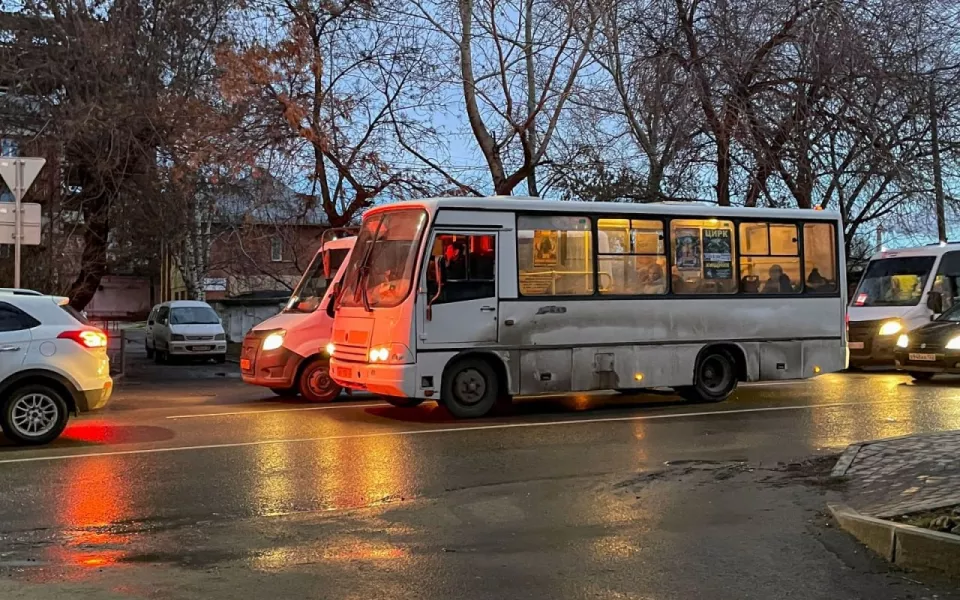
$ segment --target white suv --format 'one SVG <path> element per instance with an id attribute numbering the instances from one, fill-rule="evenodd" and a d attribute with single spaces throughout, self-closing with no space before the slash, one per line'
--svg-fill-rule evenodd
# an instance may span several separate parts
<path id="1" fill-rule="evenodd" d="M 0 294 L 0 427 L 9 439 L 22 444 L 45 444 L 57 438 L 65 428 L 70 412 L 77 414 L 102 408 L 110 398 L 113 388 L 107 353 L 107 336 L 99 329 L 89 325 L 84 317 L 68 306 L 66 298 L 11 294 Z"/>

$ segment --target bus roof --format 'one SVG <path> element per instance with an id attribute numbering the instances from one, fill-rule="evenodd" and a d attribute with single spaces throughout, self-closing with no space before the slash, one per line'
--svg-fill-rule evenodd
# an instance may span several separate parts
<path id="1" fill-rule="evenodd" d="M 740 217 L 840 221 L 839 212 L 804 209 L 785 209 L 742 207 L 724 207 L 700 202 L 658 202 L 646 203 L 584 202 L 545 200 L 534 197 L 498 197 L 444 197 L 405 201 L 380 206 L 370 209 L 369 214 L 405 207 L 422 207 L 432 214 L 441 209 L 486 210 L 500 210 L 534 212 L 539 211 L 602 214 L 641 214 L 736 218 Z"/>
<path id="2" fill-rule="evenodd" d="M 942 244 L 936 243 L 931 245 L 915 247 L 883 250 L 871 256 L 869 260 L 877 260 L 886 258 L 905 257 L 930 256 L 938 257 L 947 252 L 960 250 L 960 243 L 946 243 Z"/>

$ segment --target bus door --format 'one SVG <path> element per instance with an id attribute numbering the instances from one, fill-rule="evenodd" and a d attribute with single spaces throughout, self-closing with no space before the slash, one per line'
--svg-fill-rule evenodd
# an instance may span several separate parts
<path id="1" fill-rule="evenodd" d="M 417 305 L 420 345 L 426 347 L 470 343 L 496 343 L 498 334 L 497 232 L 446 231 L 436 230 L 430 247 L 431 251 L 420 280 L 421 284 Z"/>

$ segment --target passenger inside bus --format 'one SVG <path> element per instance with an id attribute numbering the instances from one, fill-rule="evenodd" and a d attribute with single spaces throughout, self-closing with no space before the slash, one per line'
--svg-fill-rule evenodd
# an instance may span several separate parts
<path id="1" fill-rule="evenodd" d="M 769 268 L 769 277 L 762 288 L 761 293 L 793 293 L 794 291 L 790 278 L 784 272 L 782 266 L 775 264 Z"/>

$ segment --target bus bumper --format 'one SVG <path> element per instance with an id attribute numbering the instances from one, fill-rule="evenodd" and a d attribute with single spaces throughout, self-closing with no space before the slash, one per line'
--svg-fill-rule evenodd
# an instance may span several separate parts
<path id="1" fill-rule="evenodd" d="M 333 357 L 330 372 L 335 382 L 346 388 L 364 391 L 384 396 L 410 398 L 416 397 L 417 391 L 416 382 L 417 366 L 413 364 L 394 365 L 378 364 L 368 364 L 340 361 Z"/>

